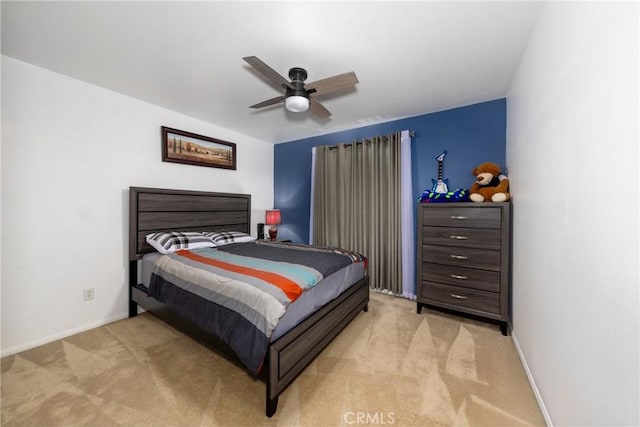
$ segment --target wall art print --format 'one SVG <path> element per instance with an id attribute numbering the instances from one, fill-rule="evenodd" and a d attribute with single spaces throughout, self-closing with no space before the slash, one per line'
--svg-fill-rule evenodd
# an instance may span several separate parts
<path id="1" fill-rule="evenodd" d="M 236 144 L 229 142 L 193 133 L 162 126 L 162 161 L 236 170 L 236 163 L 237 159 L 236 150 Z"/>

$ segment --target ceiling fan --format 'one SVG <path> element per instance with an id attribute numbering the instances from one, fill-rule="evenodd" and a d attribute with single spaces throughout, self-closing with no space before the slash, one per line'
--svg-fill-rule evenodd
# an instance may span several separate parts
<path id="1" fill-rule="evenodd" d="M 260 108 L 284 102 L 287 110 L 294 112 L 301 112 L 309 110 L 320 118 L 328 118 L 332 114 L 319 102 L 314 98 L 349 88 L 357 84 L 358 80 L 354 72 L 348 72 L 305 84 L 307 73 L 303 68 L 297 67 L 291 68 L 288 75 L 291 81 L 287 80 L 261 60 L 254 56 L 242 58 L 280 90 L 284 89 L 285 94 L 250 106 L 250 108 Z"/>

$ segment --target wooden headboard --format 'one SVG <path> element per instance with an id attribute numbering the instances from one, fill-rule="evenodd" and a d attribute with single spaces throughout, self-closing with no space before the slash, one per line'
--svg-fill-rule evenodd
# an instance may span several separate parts
<path id="1" fill-rule="evenodd" d="M 212 192 L 177 190 L 136 187 L 130 187 L 129 226 L 129 257 L 130 261 L 139 259 L 146 253 L 155 251 L 146 241 L 146 235 L 153 232 L 174 230 L 175 231 L 238 231 L 250 233 L 251 194 L 220 193 Z"/>

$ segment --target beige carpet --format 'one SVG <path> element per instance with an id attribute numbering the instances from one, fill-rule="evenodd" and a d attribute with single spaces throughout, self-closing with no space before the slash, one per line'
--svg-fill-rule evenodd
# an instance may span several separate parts
<path id="1" fill-rule="evenodd" d="M 371 425 L 420 426 L 490 426 L 545 425 L 510 337 L 502 336 L 497 326 L 469 320 L 424 309 L 422 315 L 416 314 L 414 302 L 372 292 L 368 313 L 361 313 L 280 397 L 278 411 L 271 420 L 264 416 L 264 383 L 253 379 L 239 368 L 148 314 L 117 322 L 2 359 L 1 420 L 3 426 L 110 426 L 114 425 L 139 426 L 346 426 Z"/>

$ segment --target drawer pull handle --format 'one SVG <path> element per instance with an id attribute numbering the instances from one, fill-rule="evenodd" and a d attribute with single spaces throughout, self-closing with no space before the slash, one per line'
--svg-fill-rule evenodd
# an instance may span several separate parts
<path id="1" fill-rule="evenodd" d="M 463 280 L 467 280 L 468 278 L 468 276 L 458 275 L 454 274 L 450 274 L 450 277 L 456 279 Z"/>
<path id="2" fill-rule="evenodd" d="M 468 218 L 467 216 L 457 216 L 454 215 L 450 216 L 451 219 L 456 220 L 464 220 Z"/>
<path id="3" fill-rule="evenodd" d="M 450 293 L 450 296 L 457 299 L 464 300 L 468 298 L 467 296 L 455 294 L 454 293 Z"/>
<path id="4" fill-rule="evenodd" d="M 461 240 L 467 240 L 469 238 L 468 236 L 454 235 L 449 235 L 450 239 Z"/>
<path id="5" fill-rule="evenodd" d="M 467 256 L 457 255 L 451 254 L 450 257 L 454 259 L 463 260 L 467 260 L 468 258 Z"/>

